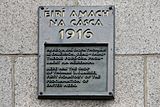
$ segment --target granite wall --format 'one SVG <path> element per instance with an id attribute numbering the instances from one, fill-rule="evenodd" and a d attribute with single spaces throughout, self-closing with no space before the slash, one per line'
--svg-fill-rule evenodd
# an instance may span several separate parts
<path id="1" fill-rule="evenodd" d="M 158 0 L 0 0 L 0 107 L 160 107 L 160 1 Z M 37 99 L 37 54 L 38 20 L 37 14 L 38 8 L 40 5 L 45 6 L 51 5 L 52 6 L 81 6 L 104 5 L 115 5 L 116 11 L 116 37 L 115 39 L 116 43 L 115 54 L 116 52 L 115 71 L 115 99 L 110 101 L 101 100 L 97 101 L 91 100 L 41 100 Z"/>

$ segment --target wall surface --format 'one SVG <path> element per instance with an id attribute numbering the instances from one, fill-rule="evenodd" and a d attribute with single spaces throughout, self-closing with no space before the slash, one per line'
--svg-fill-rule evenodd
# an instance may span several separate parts
<path id="1" fill-rule="evenodd" d="M 160 1 L 158 0 L 0 0 L 0 107 L 160 107 Z M 115 99 L 111 101 L 75 100 L 37 100 L 37 50 L 38 24 L 37 20 L 38 20 L 37 14 L 38 6 L 42 6 L 40 5 L 47 6 L 49 5 L 54 6 L 69 6 L 73 5 L 75 6 L 108 5 L 115 5 L 116 11 L 116 45 L 115 52 L 116 50 L 115 73 L 115 88 L 116 86 L 115 95 Z"/>

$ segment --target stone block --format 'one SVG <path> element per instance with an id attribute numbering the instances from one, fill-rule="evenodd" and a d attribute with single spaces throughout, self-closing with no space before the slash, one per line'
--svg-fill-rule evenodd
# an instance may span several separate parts
<path id="1" fill-rule="evenodd" d="M 115 100 L 110 102 L 110 107 L 143 107 L 144 105 L 144 79 L 143 81 L 144 74 L 143 69 L 144 65 L 144 61 L 143 57 L 137 56 L 118 56 L 117 58 L 116 56 L 115 69 Z"/>
<path id="2" fill-rule="evenodd" d="M 12 105 L 12 99 L 13 101 L 12 96 L 12 69 L 11 69 L 12 67 L 11 58 L 6 56 L 0 56 L 0 107 L 11 107 Z"/>
<path id="3" fill-rule="evenodd" d="M 145 94 L 147 94 L 147 103 L 148 107 L 159 107 L 160 105 L 160 56 L 154 56 L 152 57 L 153 56 L 147 58 L 147 92 L 149 92 Z"/>
<path id="4" fill-rule="evenodd" d="M 155 2 L 148 0 L 136 0 L 132 1 L 124 0 L 115 0 L 116 10 L 116 53 L 119 54 L 147 54 L 160 53 L 160 37 L 157 35 L 159 35 L 158 26 L 159 22 L 158 21 L 159 17 L 159 13 L 156 8 L 160 9 L 160 7 L 156 6 L 157 7 L 154 6 Z M 159 3 L 155 5 L 160 5 Z"/>

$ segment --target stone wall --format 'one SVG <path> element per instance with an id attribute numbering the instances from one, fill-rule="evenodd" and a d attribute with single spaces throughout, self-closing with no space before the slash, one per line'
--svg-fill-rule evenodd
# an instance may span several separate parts
<path id="1" fill-rule="evenodd" d="M 160 107 L 160 1 L 158 0 L 1 0 L 0 3 L 0 107 Z M 73 5 L 75 6 L 108 5 L 115 5 L 116 11 L 116 45 L 115 52 L 116 50 L 115 73 L 115 99 L 110 101 L 101 100 L 97 101 L 93 100 L 41 100 L 37 99 L 37 54 L 38 20 L 37 14 L 38 6 L 49 6 L 47 5 L 56 6 L 69 6 Z"/>

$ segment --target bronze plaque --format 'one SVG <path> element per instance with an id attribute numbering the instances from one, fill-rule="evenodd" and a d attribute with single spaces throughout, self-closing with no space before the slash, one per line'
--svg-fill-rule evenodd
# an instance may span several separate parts
<path id="1" fill-rule="evenodd" d="M 86 6 L 76 7 L 54 6 L 40 6 L 39 9 L 39 60 L 38 62 L 39 66 L 38 94 L 38 98 L 64 98 L 93 99 L 113 99 L 114 95 L 114 41 L 114 6 Z"/>

